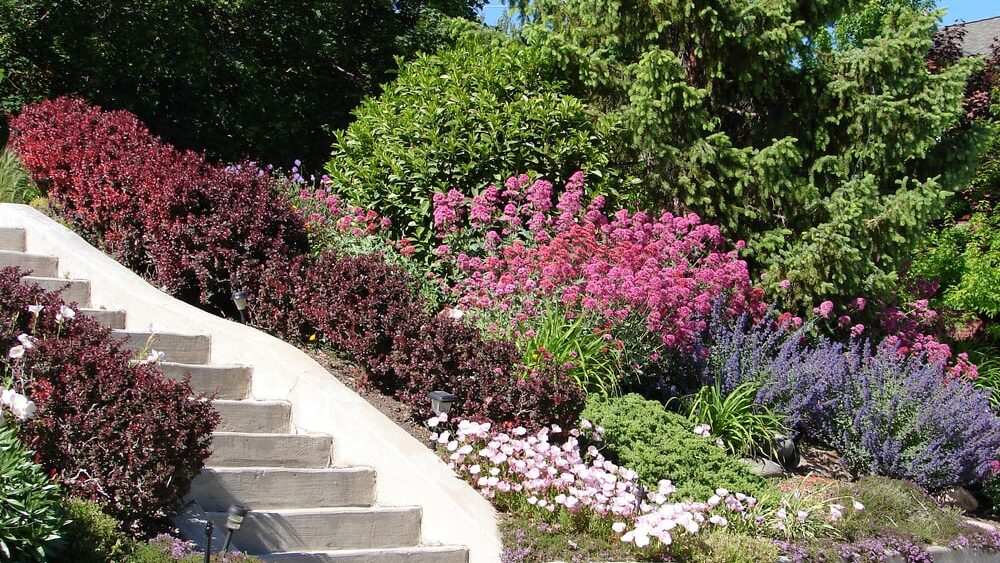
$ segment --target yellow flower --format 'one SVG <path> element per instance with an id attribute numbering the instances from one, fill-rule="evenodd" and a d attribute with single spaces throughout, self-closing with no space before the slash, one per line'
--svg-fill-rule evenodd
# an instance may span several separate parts
<path id="1" fill-rule="evenodd" d="M 317 335 L 318 334 L 314 333 L 310 335 L 309 340 L 311 342 L 316 340 Z"/>

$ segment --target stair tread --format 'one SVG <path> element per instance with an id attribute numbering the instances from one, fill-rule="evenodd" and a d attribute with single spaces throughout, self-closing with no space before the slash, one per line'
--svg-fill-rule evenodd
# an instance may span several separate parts
<path id="1" fill-rule="evenodd" d="M 0 268 L 10 266 L 19 266 L 22 270 L 31 271 L 33 276 L 42 277 L 54 277 L 58 276 L 58 258 L 53 256 L 28 253 L 19 251 L 4 250 L 0 249 Z"/>
<path id="2" fill-rule="evenodd" d="M 350 506 L 346 507 L 288 508 L 262 509 L 251 510 L 248 514 L 258 515 L 262 514 L 266 515 L 289 516 L 323 514 L 338 514 L 407 513 L 421 510 L 420 506 L 377 506 L 357 507 Z M 213 518 L 227 516 L 227 511 L 206 511 L 206 515 Z"/>

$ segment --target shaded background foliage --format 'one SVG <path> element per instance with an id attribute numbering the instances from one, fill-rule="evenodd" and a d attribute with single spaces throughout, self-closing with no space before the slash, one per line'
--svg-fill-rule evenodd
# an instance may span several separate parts
<path id="1" fill-rule="evenodd" d="M 395 56 L 412 56 L 417 49 L 434 49 L 443 36 L 432 29 L 443 15 L 473 17 L 482 0 L 325 0 L 318 2 L 263 0 L 170 2 L 160 0 L 120 1 L 3 0 L 0 4 L 0 66 L 7 74 L 0 84 L 0 111 L 16 111 L 26 102 L 59 95 L 77 95 L 110 108 L 126 109 L 140 116 L 153 131 L 183 148 L 207 151 L 211 157 L 236 160 L 247 157 L 275 162 L 289 162 L 298 155 L 319 159 L 327 152 L 333 130 L 347 125 L 351 109 L 390 78 L 396 67 Z"/>

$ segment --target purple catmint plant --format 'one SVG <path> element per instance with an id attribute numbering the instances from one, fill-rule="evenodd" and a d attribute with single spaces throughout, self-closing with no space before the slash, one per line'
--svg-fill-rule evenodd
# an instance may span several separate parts
<path id="1" fill-rule="evenodd" d="M 714 321 L 709 331 L 708 356 L 703 362 L 702 383 L 720 381 L 724 391 L 750 380 L 758 386 L 757 401 L 784 415 L 786 424 L 798 435 L 804 435 L 833 447 L 841 454 L 843 462 L 853 471 L 911 480 L 929 489 L 979 482 L 990 473 L 992 461 L 1000 447 L 1000 421 L 991 409 L 987 393 L 975 389 L 969 380 L 950 376 L 943 362 L 929 360 L 926 355 L 905 353 L 889 338 L 876 346 L 856 339 L 845 345 L 823 338 L 811 342 L 807 337 L 808 326 L 792 331 L 788 325 L 769 318 L 753 324 L 746 317 L 736 322 Z"/>

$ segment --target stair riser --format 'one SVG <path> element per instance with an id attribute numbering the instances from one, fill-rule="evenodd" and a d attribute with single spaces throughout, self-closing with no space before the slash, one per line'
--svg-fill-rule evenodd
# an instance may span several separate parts
<path id="1" fill-rule="evenodd" d="M 301 468 L 326 468 L 329 464 L 332 445 L 332 439 L 328 436 L 293 435 L 281 434 L 260 434 L 214 433 L 212 447 L 213 453 L 205 465 L 211 467 L 278 467 Z"/>
<path id="2" fill-rule="evenodd" d="M 19 252 L 26 252 L 26 247 L 25 241 L 26 239 L 24 229 L 14 228 L 0 228 L 0 250 L 5 250 Z"/>
<path id="3" fill-rule="evenodd" d="M 243 400 L 248 396 L 250 390 L 252 369 L 244 366 L 208 366 L 162 362 L 161 367 L 166 377 L 173 380 L 181 380 L 187 372 L 191 375 L 190 384 L 195 393 L 209 395 L 215 393 L 217 399 Z"/>
<path id="4" fill-rule="evenodd" d="M 221 422 L 215 431 L 226 432 L 275 433 L 288 433 L 290 429 L 290 404 L 284 402 L 216 400 L 212 404 L 221 415 Z"/>
<path id="5" fill-rule="evenodd" d="M 414 548 L 405 550 L 397 549 L 375 550 L 335 552 L 303 553 L 283 553 L 261 556 L 262 560 L 269 563 L 469 563 L 468 550 L 461 548 Z"/>
<path id="6" fill-rule="evenodd" d="M 225 511 L 232 503 L 239 503 L 253 510 L 292 508 L 316 508 L 373 505 L 375 498 L 375 473 L 368 469 L 336 469 L 314 470 L 263 468 L 205 468 L 193 482 L 190 495 L 205 511 Z"/>
<path id="7" fill-rule="evenodd" d="M 251 554 L 269 553 L 285 551 L 318 551 L 322 550 L 384 548 L 414 546 L 420 542 L 420 509 L 361 509 L 350 512 L 266 512 L 250 511 L 233 542 L 242 550 Z M 225 513 L 211 513 L 217 527 L 225 525 Z"/>
<path id="8" fill-rule="evenodd" d="M 125 329 L 125 311 L 94 309 L 81 309 L 81 313 L 98 321 L 102 326 L 113 329 Z"/>
<path id="9" fill-rule="evenodd" d="M 184 335 L 168 333 L 154 333 L 150 339 L 150 333 L 125 331 L 113 331 L 111 336 L 123 341 L 123 347 L 136 353 L 153 349 L 164 353 L 164 361 L 191 364 L 206 364 L 210 362 L 211 346 L 210 337 L 203 335 Z"/>
<path id="10" fill-rule="evenodd" d="M 46 291 L 55 292 L 59 292 L 62 299 L 67 303 L 76 303 L 78 307 L 83 308 L 90 307 L 91 303 L 90 298 L 90 282 L 86 280 L 72 280 L 31 276 L 26 276 L 22 278 L 23 283 L 36 284 Z"/>
<path id="11" fill-rule="evenodd" d="M 26 273 L 30 273 L 30 275 L 41 277 L 50 277 L 54 278 L 58 276 L 58 261 L 56 257 L 29 254 L 18 252 L 12 252 L 0 250 L 0 269 L 11 266 L 17 266 Z"/>

